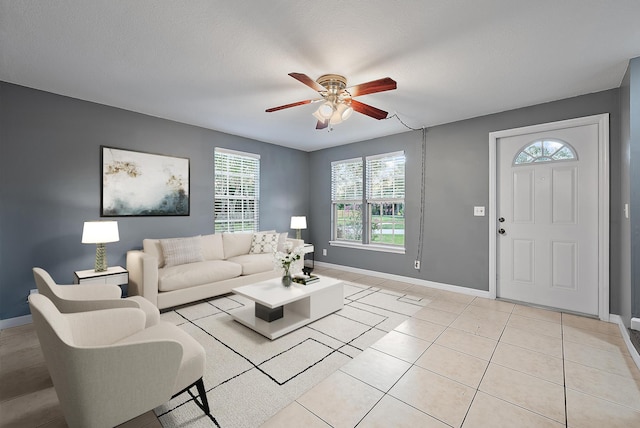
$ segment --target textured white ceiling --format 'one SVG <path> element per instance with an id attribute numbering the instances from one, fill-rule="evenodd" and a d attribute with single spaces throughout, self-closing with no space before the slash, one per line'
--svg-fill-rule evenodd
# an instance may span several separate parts
<path id="1" fill-rule="evenodd" d="M 344 74 L 352 85 L 388 76 L 397 81 L 398 90 L 363 96 L 357 99 L 397 115 L 410 127 L 419 128 L 618 87 L 630 58 L 640 56 L 640 0 L 410 0 L 324 1 L 188 0 L 0 0 L 0 80 L 307 151 L 403 132 L 408 130 L 395 118 L 380 121 L 355 113 L 349 120 L 329 130 L 316 130 L 312 104 L 266 114 L 264 109 L 314 97 L 318 94 L 286 74 L 299 71 L 315 79 L 325 73 Z"/>

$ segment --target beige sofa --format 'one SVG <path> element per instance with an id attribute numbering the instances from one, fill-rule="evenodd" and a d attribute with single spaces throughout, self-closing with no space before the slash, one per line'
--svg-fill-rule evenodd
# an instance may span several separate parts
<path id="1" fill-rule="evenodd" d="M 128 293 L 145 297 L 160 309 L 172 307 L 228 293 L 236 287 L 274 278 L 282 274 L 275 269 L 273 254 L 275 247 L 281 252 L 288 243 L 294 248 L 303 244 L 303 240 L 288 239 L 285 233 L 276 233 L 274 230 L 254 233 L 224 233 L 172 239 L 143 239 L 143 249 L 127 251 L 126 264 L 129 275 Z"/>

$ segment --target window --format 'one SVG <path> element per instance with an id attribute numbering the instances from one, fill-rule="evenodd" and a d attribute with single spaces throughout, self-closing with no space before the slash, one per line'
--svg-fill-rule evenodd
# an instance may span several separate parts
<path id="1" fill-rule="evenodd" d="M 334 225 L 333 230 L 333 239 L 340 241 L 362 242 L 362 213 L 363 191 L 363 164 L 362 159 L 352 159 L 331 163 L 331 178 L 332 186 L 331 190 L 333 218 Z"/>
<path id="2" fill-rule="evenodd" d="M 367 181 L 367 201 L 369 221 L 369 243 L 400 246 L 404 246 L 404 234 L 405 230 L 404 213 L 405 183 L 405 159 L 404 152 L 398 152 L 383 155 L 367 157 L 366 161 Z"/>
<path id="3" fill-rule="evenodd" d="M 405 160 L 404 151 L 360 158 L 331 162 L 331 187 L 333 231 L 332 241 L 333 245 L 357 245 L 363 248 L 378 249 L 384 246 L 395 252 L 404 250 L 405 238 L 404 206 L 405 200 Z M 366 165 L 366 176 L 362 173 Z M 362 192 L 366 188 L 366 195 Z"/>
<path id="4" fill-rule="evenodd" d="M 539 140 L 532 143 L 523 148 L 516 156 L 513 163 L 515 165 L 520 165 L 544 162 L 552 162 L 578 160 L 574 149 L 567 143 L 563 141 L 550 139 L 548 140 Z"/>
<path id="5" fill-rule="evenodd" d="M 214 224 L 216 232 L 259 231 L 259 203 L 260 155 L 238 152 L 220 148 L 216 148 L 214 158 L 215 205 L 214 210 Z"/>

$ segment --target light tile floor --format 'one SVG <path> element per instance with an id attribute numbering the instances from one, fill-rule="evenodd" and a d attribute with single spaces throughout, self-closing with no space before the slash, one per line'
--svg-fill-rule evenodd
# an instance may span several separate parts
<path id="1" fill-rule="evenodd" d="M 401 292 L 428 304 L 411 318 L 388 333 L 346 365 L 300 397 L 266 423 L 263 427 L 428 427 L 598 427 L 640 427 L 640 372 L 629 354 L 617 325 L 588 318 L 417 286 L 333 269 L 316 269 L 320 274 Z M 0 331 L 0 427 L 66 427 L 33 328 L 28 325 Z M 158 419 L 150 412 L 124 425 L 128 427 L 160 427 Z"/>
<path id="2" fill-rule="evenodd" d="M 263 427 L 461 427 L 465 428 L 482 427 L 640 427 L 640 372 L 631 357 L 617 325 L 579 316 L 416 286 L 395 281 L 386 281 L 374 285 L 417 296 L 428 302 L 424 308 L 269 420 Z M 372 286 L 370 277 L 321 268 L 318 273 Z"/>

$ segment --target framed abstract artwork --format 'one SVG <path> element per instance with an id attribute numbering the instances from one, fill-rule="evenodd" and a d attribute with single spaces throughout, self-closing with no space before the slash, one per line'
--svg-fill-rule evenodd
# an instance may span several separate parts
<path id="1" fill-rule="evenodd" d="M 188 216 L 190 212 L 190 201 L 189 197 L 190 181 L 190 168 L 189 159 L 122 149 L 111 147 L 101 146 L 102 181 L 101 200 L 101 217 L 138 216 Z"/>

